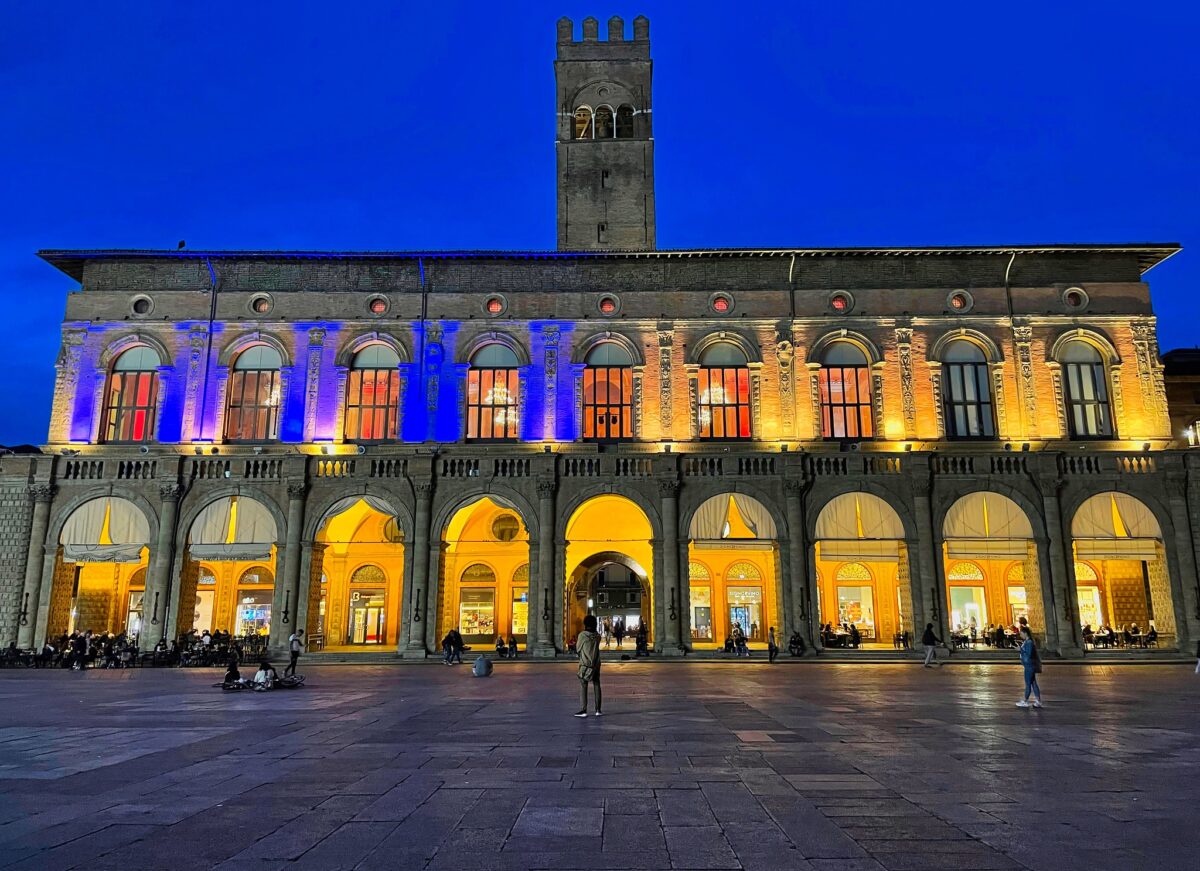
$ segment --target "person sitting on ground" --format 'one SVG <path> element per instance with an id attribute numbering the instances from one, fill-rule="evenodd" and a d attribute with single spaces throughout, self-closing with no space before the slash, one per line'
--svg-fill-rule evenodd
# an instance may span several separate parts
<path id="1" fill-rule="evenodd" d="M 788 646 L 789 654 L 795 657 L 803 656 L 806 649 L 806 645 L 802 636 L 798 630 L 793 632 L 789 640 Z"/>
<path id="2" fill-rule="evenodd" d="M 226 686 L 237 684 L 241 682 L 241 677 L 236 658 L 231 658 L 229 662 L 223 678 L 223 682 Z"/>
<path id="3" fill-rule="evenodd" d="M 733 634 L 731 633 L 725 640 L 723 653 L 730 654 L 735 652 L 735 639 Z"/>
<path id="4" fill-rule="evenodd" d="M 507 646 L 503 637 L 501 636 L 497 636 L 495 645 L 496 649 L 496 653 L 499 658 L 507 658 Z"/>
<path id="5" fill-rule="evenodd" d="M 508 638 L 508 658 L 513 659 L 518 659 L 518 651 L 517 642 L 514 635 L 510 634 Z"/>
<path id="6" fill-rule="evenodd" d="M 491 675 L 493 670 L 493 664 L 482 654 L 477 657 L 474 663 L 472 671 L 474 677 L 487 677 Z"/>
<path id="7" fill-rule="evenodd" d="M 253 679 L 255 689 L 259 691 L 269 690 L 273 689 L 278 676 L 273 666 L 267 660 L 263 660 Z"/>
<path id="8" fill-rule="evenodd" d="M 635 637 L 635 658 L 643 656 L 649 657 L 648 646 L 648 637 L 645 623 L 641 622 L 638 626 Z"/>
<path id="9" fill-rule="evenodd" d="M 850 624 L 850 646 L 853 648 L 859 648 L 861 644 L 861 634 L 856 625 L 857 624 Z"/>

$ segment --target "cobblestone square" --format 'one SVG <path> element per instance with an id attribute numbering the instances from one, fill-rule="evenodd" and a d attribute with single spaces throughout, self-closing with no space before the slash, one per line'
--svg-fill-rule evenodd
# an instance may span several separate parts
<path id="1" fill-rule="evenodd" d="M 958 665 L 929 671 L 914 665 L 688 663 L 606 664 L 604 718 L 574 719 L 578 683 L 569 664 L 501 663 L 491 679 L 473 679 L 465 666 L 321 666 L 307 669 L 308 686 L 298 691 L 229 694 L 211 687 L 220 674 L 207 670 L 0 672 L 0 867 L 7 869 L 480 869 L 1011 869 L 1195 868 L 1200 847 L 1196 825 L 1200 681 L 1186 665 L 1047 666 L 1044 710 L 1018 710 L 1019 668 L 1000 665 Z"/>

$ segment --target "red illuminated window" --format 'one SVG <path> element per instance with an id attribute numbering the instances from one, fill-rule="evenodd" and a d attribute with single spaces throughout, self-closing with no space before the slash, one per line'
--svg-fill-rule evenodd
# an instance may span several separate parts
<path id="1" fill-rule="evenodd" d="M 400 358 L 393 348 L 380 344 L 372 344 L 358 352 L 354 357 L 347 381 L 344 422 L 344 440 L 349 441 L 381 441 L 396 440 L 398 432 L 400 376 L 399 372 Z"/>
<path id="2" fill-rule="evenodd" d="M 599 303 L 599 309 L 602 313 L 607 315 L 615 313 L 617 311 L 618 305 L 616 299 L 609 297 L 603 297 Z"/>
<path id="3" fill-rule="evenodd" d="M 612 442 L 632 438 L 632 392 L 633 358 L 625 348 L 613 342 L 603 342 L 588 353 L 583 374 L 583 436 L 586 441 Z"/>
<path id="4" fill-rule="evenodd" d="M 486 303 L 486 309 L 489 314 L 501 314 L 505 309 L 505 304 L 502 298 L 496 297 L 490 297 Z"/>
<path id="5" fill-rule="evenodd" d="M 822 438 L 829 440 L 864 440 L 873 438 L 873 425 L 870 370 L 866 356 L 860 348 L 848 342 L 835 342 L 825 354 L 819 374 L 822 426 Z"/>
<path id="6" fill-rule="evenodd" d="M 267 345 L 255 345 L 241 352 L 235 360 L 228 383 L 225 431 L 225 440 L 251 442 L 272 441 L 278 438 L 278 425 L 280 401 L 280 371 L 282 359 L 278 351 Z"/>
<path id="7" fill-rule="evenodd" d="M 960 293 L 951 295 L 950 302 L 953 309 L 960 310 L 967 308 L 968 302 L 966 296 Z"/>
<path id="8" fill-rule="evenodd" d="M 503 344 L 488 344 L 474 355 L 467 373 L 466 438 L 473 441 L 514 441 L 519 436 L 519 384 L 518 361 L 514 352 Z"/>
<path id="9" fill-rule="evenodd" d="M 729 297 L 722 295 L 718 295 L 712 299 L 711 306 L 713 311 L 719 314 L 724 314 L 729 312 L 732 307 L 732 301 Z"/>
<path id="10" fill-rule="evenodd" d="M 749 373 L 746 356 L 738 346 L 725 342 L 718 342 L 706 349 L 701 357 L 698 373 L 698 433 L 700 438 L 717 440 L 748 439 L 752 437 Z"/>
<path id="11" fill-rule="evenodd" d="M 272 309 L 272 304 L 270 299 L 266 297 L 257 297 L 252 302 L 252 307 L 254 312 L 260 314 L 268 313 Z"/>
<path id="12" fill-rule="evenodd" d="M 139 346 L 126 351 L 117 358 L 110 374 L 106 391 L 101 440 L 107 443 L 143 443 L 153 440 L 158 390 L 158 369 L 161 364 L 158 354 L 149 347 Z"/>
<path id="13" fill-rule="evenodd" d="M 851 306 L 851 300 L 846 294 L 839 293 L 833 295 L 830 299 L 830 304 L 834 311 L 841 313 L 848 311 Z"/>
<path id="14" fill-rule="evenodd" d="M 379 297 L 371 299 L 369 306 L 370 312 L 377 315 L 385 313 L 388 309 L 388 305 L 385 299 Z"/>

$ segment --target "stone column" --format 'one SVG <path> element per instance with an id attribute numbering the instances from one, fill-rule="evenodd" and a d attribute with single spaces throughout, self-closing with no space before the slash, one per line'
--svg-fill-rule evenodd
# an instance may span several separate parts
<path id="1" fill-rule="evenodd" d="M 427 655 L 425 624 L 427 620 L 432 619 L 428 598 L 430 555 L 430 535 L 433 480 L 414 481 L 416 501 L 414 532 L 412 549 L 413 567 L 408 612 L 405 616 L 407 631 L 400 654 L 405 658 L 423 659 Z"/>
<path id="2" fill-rule="evenodd" d="M 683 651 L 683 641 L 681 637 L 679 615 L 684 606 L 680 582 L 678 524 L 678 491 L 681 483 L 675 478 L 664 479 L 658 481 L 662 522 L 662 535 L 661 542 L 663 582 L 660 587 L 667 598 L 660 610 L 665 616 L 664 625 L 656 634 L 661 642 L 658 646 L 660 655 L 681 655 Z"/>
<path id="3" fill-rule="evenodd" d="M 174 564 L 174 549 L 179 501 L 185 489 L 176 481 L 163 481 L 159 483 L 160 501 L 158 534 L 150 560 L 143 601 L 143 630 L 157 625 L 160 629 L 158 636 L 139 639 L 139 646 L 144 650 L 148 649 L 161 638 L 167 637 L 168 622 L 167 617 L 171 571 Z M 162 613 L 155 613 L 156 608 Z"/>
<path id="4" fill-rule="evenodd" d="M 1046 469 L 1037 481 L 1042 496 L 1043 512 L 1047 530 L 1047 551 L 1051 596 L 1043 596 L 1043 601 L 1051 603 L 1045 608 L 1047 623 L 1055 621 L 1059 643 L 1059 653 L 1064 656 L 1080 656 L 1083 652 L 1080 643 L 1078 622 L 1075 618 L 1075 605 L 1077 597 L 1072 558 L 1070 559 L 1069 541 L 1064 534 L 1059 494 L 1064 482 L 1055 469 L 1053 473 Z"/>
<path id="5" fill-rule="evenodd" d="M 19 607 L 18 646 L 23 648 L 33 647 L 44 571 L 45 544 L 48 528 L 51 504 L 56 490 L 49 484 L 38 484 L 28 487 L 28 493 L 33 503 L 33 512 L 29 544 L 26 562 L 23 593 Z"/>
<path id="6" fill-rule="evenodd" d="M 938 542 L 932 526 L 930 497 L 932 482 L 928 465 L 922 462 L 913 472 L 911 479 L 913 495 L 914 515 L 918 538 L 916 546 L 907 548 L 910 559 L 915 555 L 916 566 L 910 565 L 911 578 L 915 578 L 913 601 L 913 627 L 914 645 L 918 643 L 926 623 L 933 623 L 939 636 L 945 638 L 946 614 L 945 584 L 939 573 Z"/>
<path id="7" fill-rule="evenodd" d="M 1200 581 L 1198 577 L 1193 538 L 1186 496 L 1186 476 L 1181 471 L 1167 474 L 1166 485 L 1174 534 L 1174 548 L 1179 577 L 1171 585 L 1176 621 L 1177 644 L 1184 653 L 1194 652 L 1189 642 L 1200 636 L 1200 602 L 1197 598 Z"/>
<path id="8" fill-rule="evenodd" d="M 272 613 L 270 639 L 270 648 L 283 650 L 287 645 L 287 640 L 297 627 L 295 619 L 298 604 L 300 571 L 302 555 L 302 538 L 307 484 L 302 481 L 293 481 L 287 486 L 288 498 L 287 528 L 284 543 L 282 571 L 276 577 L 282 577 L 282 583 L 276 583 Z"/>
<path id="9" fill-rule="evenodd" d="M 529 635 L 526 646 L 535 656 L 553 657 L 555 653 L 551 621 L 555 610 L 551 598 L 557 596 L 557 586 L 555 576 L 555 546 L 556 536 L 555 521 L 556 481 L 552 478 L 539 478 L 536 483 L 539 500 L 538 507 L 538 519 L 539 529 L 536 580 L 530 590 L 528 620 Z"/>
<path id="10" fill-rule="evenodd" d="M 783 615 L 780 644 L 785 647 L 791 630 L 798 630 L 809 644 L 813 644 L 812 617 L 814 610 L 808 574 L 808 551 L 806 541 L 802 497 L 805 488 L 802 482 L 794 479 L 784 479 L 786 517 L 789 535 L 788 548 L 788 582 L 791 594 L 792 613 Z"/>

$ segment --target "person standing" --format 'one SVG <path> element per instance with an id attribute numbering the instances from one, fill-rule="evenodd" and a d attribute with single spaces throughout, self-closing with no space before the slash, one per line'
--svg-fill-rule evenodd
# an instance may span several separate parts
<path id="1" fill-rule="evenodd" d="M 299 629 L 289 637 L 289 646 L 290 658 L 289 663 L 284 672 L 285 677 L 295 675 L 299 657 L 304 647 L 304 629 Z"/>
<path id="2" fill-rule="evenodd" d="M 613 633 L 618 650 L 623 648 L 623 641 L 625 634 L 624 621 L 620 618 L 618 618 L 613 629 Z"/>
<path id="3" fill-rule="evenodd" d="M 922 644 L 925 650 L 924 667 L 932 667 L 932 663 L 936 663 L 936 649 L 937 645 L 943 643 L 934 632 L 932 623 L 927 623 L 922 639 Z"/>
<path id="4" fill-rule="evenodd" d="M 576 638 L 576 647 L 578 654 L 578 670 L 577 675 L 580 682 L 581 700 L 580 710 L 573 716 L 586 719 L 587 715 L 588 684 L 592 684 L 596 716 L 602 716 L 602 700 L 600 678 L 601 661 L 600 656 L 600 639 L 597 633 L 597 618 L 590 614 L 584 617 L 583 629 Z"/>
<path id="5" fill-rule="evenodd" d="M 775 626 L 769 627 L 768 640 L 768 659 L 769 663 L 773 663 L 778 655 L 778 649 Z"/>
<path id="6" fill-rule="evenodd" d="M 1031 707 L 1042 708 L 1040 689 L 1037 680 L 1037 674 L 1042 673 L 1042 664 L 1028 624 L 1023 624 L 1020 629 L 1022 640 L 1019 651 L 1024 671 L 1024 678 L 1025 686 L 1023 699 L 1016 703 L 1016 707 L 1027 708 Z M 1032 706 L 1030 700 L 1031 692 L 1033 696 Z"/>

